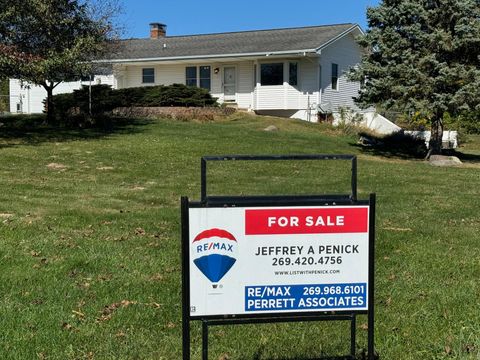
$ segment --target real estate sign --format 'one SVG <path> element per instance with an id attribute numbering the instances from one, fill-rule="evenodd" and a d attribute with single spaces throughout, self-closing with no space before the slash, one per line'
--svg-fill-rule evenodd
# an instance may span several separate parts
<path id="1" fill-rule="evenodd" d="M 192 207 L 188 208 L 190 318 L 214 317 L 228 315 L 243 315 L 342 311 L 355 312 L 364 312 L 368 311 L 370 205 L 350 205 L 344 206 L 332 205 L 328 206 L 230 207 Z"/>

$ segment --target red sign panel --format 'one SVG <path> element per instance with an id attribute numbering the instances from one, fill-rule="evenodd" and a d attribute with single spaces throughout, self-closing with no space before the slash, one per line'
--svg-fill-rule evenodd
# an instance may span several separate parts
<path id="1" fill-rule="evenodd" d="M 308 234 L 331 233 L 366 233 L 368 230 L 368 207 L 339 207 L 335 206 L 322 208 L 260 209 L 245 210 L 245 235 L 267 235 L 290 234 Z"/>

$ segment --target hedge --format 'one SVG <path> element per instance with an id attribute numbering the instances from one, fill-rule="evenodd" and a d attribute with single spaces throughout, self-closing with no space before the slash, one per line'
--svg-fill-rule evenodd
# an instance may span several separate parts
<path id="1" fill-rule="evenodd" d="M 91 110 L 91 117 L 95 118 L 102 114 L 107 113 L 118 107 L 168 107 L 172 106 L 181 107 L 194 107 L 217 106 L 216 99 L 211 96 L 208 90 L 195 87 L 191 87 L 181 84 L 175 84 L 167 86 L 162 85 L 158 86 L 129 88 L 115 90 L 108 85 L 95 85 L 91 86 L 92 99 Z M 74 90 L 73 93 L 55 95 L 53 98 L 55 114 L 58 120 L 63 121 L 70 118 L 81 117 L 90 117 L 89 100 L 89 86 L 83 86 L 78 90 Z"/>

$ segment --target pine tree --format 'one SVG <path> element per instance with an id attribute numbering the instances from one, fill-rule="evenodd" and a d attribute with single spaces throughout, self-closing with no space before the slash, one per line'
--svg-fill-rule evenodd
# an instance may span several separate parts
<path id="1" fill-rule="evenodd" d="M 356 100 L 360 106 L 365 107 L 373 104 L 405 112 L 417 112 L 429 119 L 431 126 L 430 154 L 441 153 L 443 129 L 443 118 L 447 113 L 454 116 L 466 111 L 480 110 L 480 2 L 476 0 L 383 0 L 379 5 L 368 9 L 367 14 L 369 29 L 359 40 L 359 44 L 365 48 L 366 52 L 361 63 L 350 75 L 353 80 L 366 80 L 365 84 Z"/>

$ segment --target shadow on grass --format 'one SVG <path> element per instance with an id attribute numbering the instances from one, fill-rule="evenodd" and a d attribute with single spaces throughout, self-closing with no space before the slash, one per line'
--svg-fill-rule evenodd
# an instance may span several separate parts
<path id="1" fill-rule="evenodd" d="M 449 155 L 458 157 L 462 162 L 476 163 L 480 163 L 480 155 L 476 154 L 463 153 L 463 152 L 456 151 L 454 150 L 447 155 Z"/>
<path id="2" fill-rule="evenodd" d="M 400 148 L 388 147 L 384 147 L 366 146 L 361 144 L 355 143 L 348 144 L 359 149 L 362 153 L 368 155 L 385 157 L 390 158 L 395 158 L 404 160 L 421 159 L 425 159 L 426 153 L 421 153 L 406 151 Z"/>
<path id="3" fill-rule="evenodd" d="M 0 117 L 0 148 L 11 147 L 19 145 L 38 145 L 50 142 L 64 142 L 68 141 L 96 139 L 117 134 L 131 134 L 140 133 L 144 131 L 145 126 L 151 124 L 152 120 L 145 119 L 123 118 L 110 118 L 95 128 L 70 128 L 63 126 L 44 125 L 44 115 L 37 115 L 25 116 L 19 115 L 15 116 Z"/>
<path id="4" fill-rule="evenodd" d="M 385 135 L 379 135 L 364 131 L 359 133 L 360 139 L 357 144 L 350 143 L 350 145 L 359 148 L 363 153 L 375 156 L 380 156 L 389 158 L 412 159 L 423 159 L 427 154 L 427 148 L 424 140 L 409 134 L 402 132 L 397 132 Z"/>

